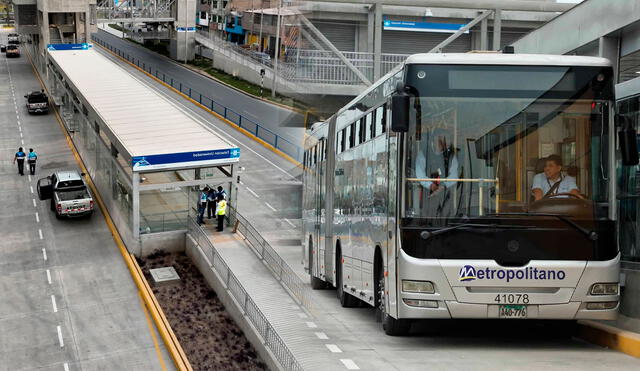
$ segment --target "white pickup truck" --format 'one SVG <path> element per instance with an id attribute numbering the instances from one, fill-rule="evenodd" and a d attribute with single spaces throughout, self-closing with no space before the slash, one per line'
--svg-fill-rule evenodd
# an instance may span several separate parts
<path id="1" fill-rule="evenodd" d="M 37 187 L 39 198 L 43 200 L 51 199 L 51 210 L 55 212 L 56 218 L 69 217 L 79 217 L 83 216 L 90 217 L 94 210 L 94 201 L 88 188 L 83 179 L 84 173 L 80 174 L 75 171 L 60 171 L 38 181 Z"/>

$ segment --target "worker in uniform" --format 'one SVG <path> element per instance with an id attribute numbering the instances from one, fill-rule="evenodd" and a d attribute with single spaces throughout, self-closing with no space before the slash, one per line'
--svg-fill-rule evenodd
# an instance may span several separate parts
<path id="1" fill-rule="evenodd" d="M 35 175 L 36 163 L 36 161 L 38 157 L 37 153 L 31 148 L 30 147 L 27 157 L 30 173 L 31 175 Z"/>
<path id="2" fill-rule="evenodd" d="M 203 221 L 205 211 L 207 206 L 207 195 L 208 197 L 209 188 L 205 187 L 201 192 L 199 196 L 198 205 L 198 213 L 197 222 L 199 225 L 204 224 L 204 219 Z"/>
<path id="3" fill-rule="evenodd" d="M 16 152 L 14 158 L 13 163 L 16 163 L 17 160 L 18 169 L 18 173 L 22 176 L 24 175 L 24 163 L 26 156 L 26 155 L 23 151 L 23 147 L 19 147 L 18 152 Z"/>
<path id="4" fill-rule="evenodd" d="M 217 231 L 222 232 L 223 230 L 223 226 L 224 218 L 226 213 L 227 205 L 226 201 L 223 196 L 219 194 L 218 196 L 216 208 L 216 214 L 218 221 Z"/>

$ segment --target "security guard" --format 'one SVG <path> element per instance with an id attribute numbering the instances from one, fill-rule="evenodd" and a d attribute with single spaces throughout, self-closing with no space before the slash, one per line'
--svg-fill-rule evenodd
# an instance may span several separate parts
<path id="1" fill-rule="evenodd" d="M 31 175 L 35 175 L 36 161 L 38 157 L 37 153 L 31 148 L 28 150 L 30 151 L 27 156 L 28 157 L 28 161 L 30 172 Z"/>
<path id="2" fill-rule="evenodd" d="M 18 172 L 22 177 L 24 174 L 24 160 L 25 162 L 26 155 L 23 151 L 23 147 L 19 147 L 19 149 L 16 153 L 14 157 L 13 164 L 17 161 L 18 167 Z"/>
<path id="3" fill-rule="evenodd" d="M 217 231 L 222 232 L 223 230 L 223 226 L 224 218 L 226 213 L 227 205 L 226 201 L 222 195 L 218 195 L 217 202 L 216 210 L 216 214 L 218 221 Z"/>

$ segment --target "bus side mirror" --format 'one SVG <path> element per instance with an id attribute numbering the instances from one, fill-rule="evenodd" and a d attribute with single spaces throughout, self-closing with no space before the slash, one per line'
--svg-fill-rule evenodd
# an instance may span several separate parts
<path id="1" fill-rule="evenodd" d="M 407 132 L 409 128 L 410 95 L 403 91 L 400 91 L 393 94 L 391 100 L 391 109 L 392 115 L 391 130 L 397 133 L 403 132 Z"/>
<path id="2" fill-rule="evenodd" d="M 627 117 L 620 115 L 616 115 L 618 119 L 618 122 L 622 128 L 618 133 L 622 160 L 623 165 L 630 166 L 637 165 L 639 161 L 637 139 L 637 132 L 631 125 Z"/>

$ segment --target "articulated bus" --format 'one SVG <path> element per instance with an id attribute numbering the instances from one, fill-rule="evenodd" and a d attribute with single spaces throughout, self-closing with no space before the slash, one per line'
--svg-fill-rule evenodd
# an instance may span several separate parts
<path id="1" fill-rule="evenodd" d="M 616 234 L 616 164 L 637 162 L 635 132 L 629 125 L 617 127 L 614 111 L 613 70 L 609 60 L 592 57 L 471 53 L 463 54 L 420 54 L 409 57 L 406 62 L 382 78 L 327 120 L 311 127 L 305 144 L 303 186 L 303 259 L 314 289 L 335 286 L 342 307 L 366 304 L 377 308 L 384 331 L 389 335 L 407 334 L 414 319 L 499 318 L 568 320 L 616 318 L 619 302 L 619 251 Z"/>

